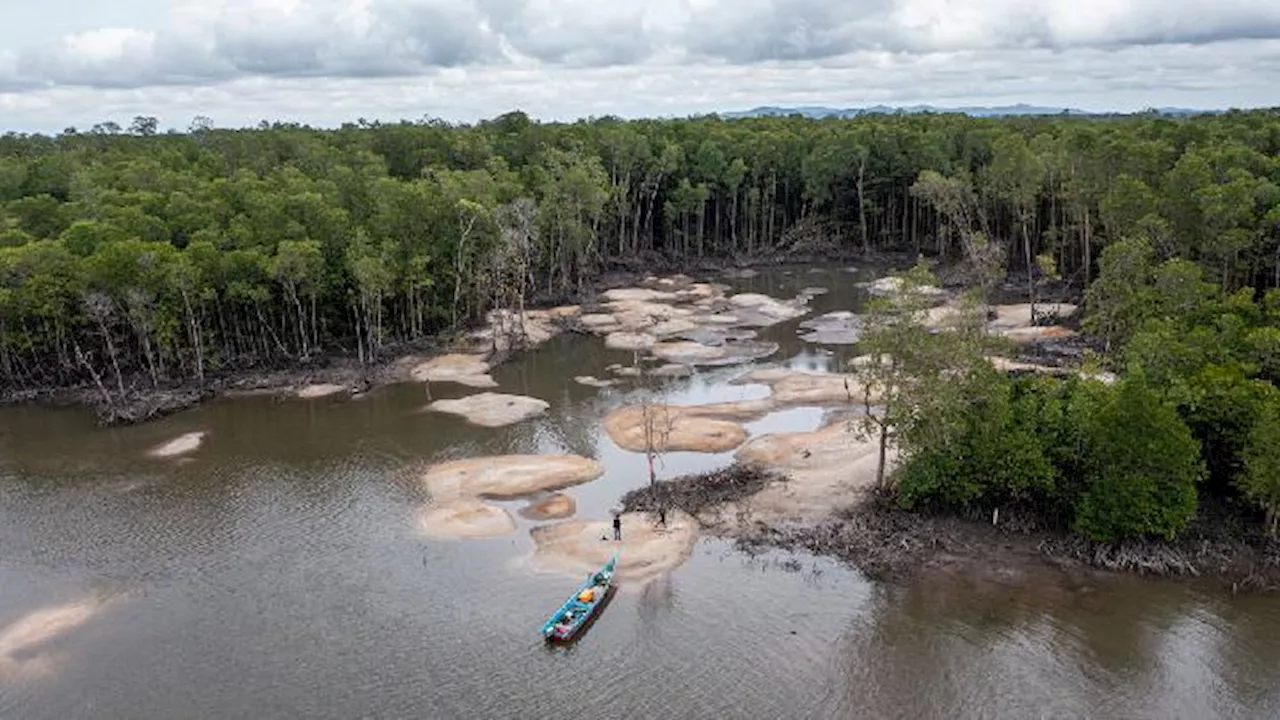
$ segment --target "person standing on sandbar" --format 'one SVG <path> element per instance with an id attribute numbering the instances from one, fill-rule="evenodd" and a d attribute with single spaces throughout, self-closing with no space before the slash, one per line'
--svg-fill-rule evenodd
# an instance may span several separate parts
<path id="1" fill-rule="evenodd" d="M 621 541 L 621 518 L 620 514 L 615 514 L 613 518 L 613 525 L 614 541 Z"/>

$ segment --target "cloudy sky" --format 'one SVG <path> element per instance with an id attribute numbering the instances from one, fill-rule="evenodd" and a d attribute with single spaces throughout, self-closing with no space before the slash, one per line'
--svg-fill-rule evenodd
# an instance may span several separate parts
<path id="1" fill-rule="evenodd" d="M 37 0 L 0 3 L 0 130 L 49 131 L 148 114 L 160 117 L 162 127 L 185 127 L 194 115 L 207 115 L 219 126 L 245 125 L 266 118 L 330 125 L 349 120 L 434 117 L 470 121 L 518 108 L 544 119 L 571 119 L 588 115 L 657 116 L 744 109 L 760 105 L 1039 104 L 1101 110 L 1137 110 L 1148 106 L 1241 107 L 1280 105 L 1280 0 Z"/>

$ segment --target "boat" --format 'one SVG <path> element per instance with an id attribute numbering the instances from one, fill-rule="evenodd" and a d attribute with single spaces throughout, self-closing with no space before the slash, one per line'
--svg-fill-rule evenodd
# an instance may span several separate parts
<path id="1" fill-rule="evenodd" d="M 618 556 L 616 552 L 613 557 L 595 573 L 590 574 L 574 593 L 547 621 L 542 628 L 542 636 L 549 642 L 562 642 L 572 640 L 588 623 L 602 606 L 613 587 L 613 578 Z"/>

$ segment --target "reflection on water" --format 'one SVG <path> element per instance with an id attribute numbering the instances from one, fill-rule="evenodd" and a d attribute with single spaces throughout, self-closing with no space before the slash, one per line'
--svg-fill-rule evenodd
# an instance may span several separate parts
<path id="1" fill-rule="evenodd" d="M 632 395 L 625 387 L 600 391 L 571 381 L 631 358 L 592 340 L 567 336 L 496 370 L 501 391 L 534 395 L 552 403 L 545 418 L 491 431 L 420 411 L 431 399 L 462 394 L 452 386 L 382 388 L 359 400 L 228 399 L 145 426 L 100 430 L 86 412 L 24 408 L 0 409 L 0 718 L 349 717 L 532 718 L 584 715 L 710 718 L 1149 717 L 1263 717 L 1280 715 L 1280 604 L 1270 598 L 1226 598 L 1180 586 L 1123 580 L 1076 588 L 1039 581 L 1006 588 L 939 574 L 904 588 L 876 585 L 829 561 L 776 555 L 747 559 L 719 541 L 703 541 L 687 565 L 643 587 L 623 587 L 591 630 L 568 651 L 548 652 L 536 630 L 573 587 L 573 578 L 531 572 L 526 518 L 515 535 L 486 541 L 440 542 L 423 539 L 414 521 L 424 497 L 412 470 L 440 459 L 515 452 L 573 452 L 601 459 L 608 473 L 596 482 L 569 489 L 584 517 L 601 517 L 623 491 L 647 482 L 643 457 L 617 449 L 598 429 L 601 416 Z M 769 273 L 737 285 L 785 297 L 814 284 L 833 290 L 813 301 L 818 313 L 855 305 L 851 274 Z M 726 385 L 741 369 L 717 368 L 670 384 L 671 403 L 741 400 L 765 395 L 765 387 Z M 853 350 L 819 350 L 798 342 L 791 322 L 762 333 L 784 346 L 777 359 L 807 370 L 833 369 Z M 195 429 L 210 431 L 205 445 L 184 462 L 147 458 L 146 449 Z M 811 429 L 821 421 L 821 411 L 796 408 L 748 425 L 753 433 Z M 730 456 L 671 453 L 658 466 L 664 477 L 721 466 Z M 111 598 L 87 613 L 84 598 Z"/>

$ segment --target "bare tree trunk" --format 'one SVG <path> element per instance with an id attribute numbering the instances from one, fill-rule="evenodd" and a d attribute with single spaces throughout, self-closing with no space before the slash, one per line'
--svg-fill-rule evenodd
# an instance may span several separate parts
<path id="1" fill-rule="evenodd" d="M 113 403 L 110 395 L 103 383 L 99 375 L 88 361 L 84 353 L 77 342 L 74 347 L 75 353 L 78 361 L 89 373 L 95 385 L 103 397 L 105 406 L 110 407 Z"/>
<path id="2" fill-rule="evenodd" d="M 888 426 L 881 423 L 880 428 L 878 448 L 877 481 L 876 486 L 882 490 L 886 489 L 885 480 L 885 471 L 887 452 Z"/>
<path id="3" fill-rule="evenodd" d="M 123 398 L 125 394 L 122 377 L 114 345 L 109 332 L 104 322 L 99 319 L 98 324 L 104 340 L 113 368 L 121 398 Z"/>
<path id="4" fill-rule="evenodd" d="M 868 255 L 870 251 L 869 237 L 866 216 L 865 189 L 865 170 L 866 160 L 865 154 L 859 159 L 858 177 L 856 187 L 858 196 L 859 208 L 859 218 L 862 246 L 862 252 L 864 256 Z"/>
<path id="5" fill-rule="evenodd" d="M 1021 217 L 1021 231 L 1023 239 L 1024 251 L 1024 259 L 1026 264 L 1030 309 L 1031 324 L 1035 325 L 1036 313 L 1036 297 L 1035 288 L 1034 265 L 1032 261 L 1032 255 L 1030 239 L 1025 215 Z"/>

